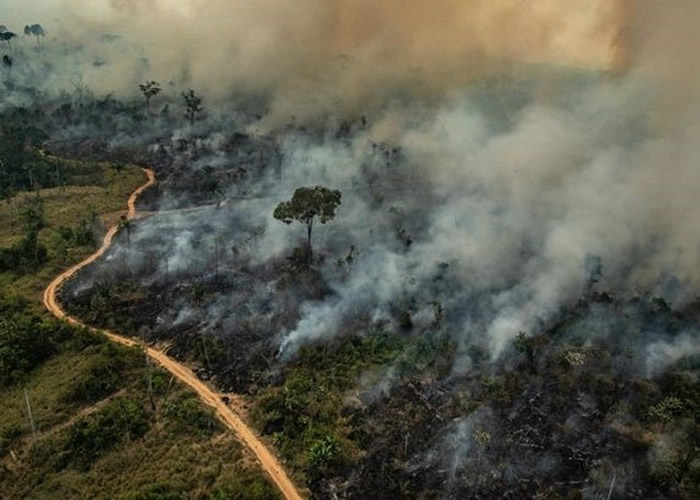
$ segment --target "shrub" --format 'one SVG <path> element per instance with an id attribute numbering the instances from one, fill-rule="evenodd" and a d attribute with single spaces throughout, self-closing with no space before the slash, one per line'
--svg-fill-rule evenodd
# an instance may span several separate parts
<path id="1" fill-rule="evenodd" d="M 70 336 L 71 328 L 55 321 L 42 319 L 37 315 L 20 312 L 24 306 L 0 296 L 0 386 L 16 383 L 24 377 L 31 370 L 46 360 L 58 350 L 58 343 L 64 341 Z"/>
<path id="2" fill-rule="evenodd" d="M 183 393 L 173 401 L 167 404 L 163 410 L 163 414 L 171 428 L 178 433 L 194 433 L 200 435 L 210 435 L 219 430 L 219 425 L 213 416 L 211 411 L 203 407 L 201 402 L 193 395 L 188 393 Z"/>
<path id="3" fill-rule="evenodd" d="M 103 352 L 97 357 L 91 360 L 88 368 L 74 387 L 70 389 L 64 397 L 66 401 L 72 401 L 89 403 L 97 401 L 115 392 L 121 385 L 125 366 L 125 362 L 120 356 L 105 354 L 105 348 L 103 348 Z"/>
<path id="4" fill-rule="evenodd" d="M 234 477 L 221 478 L 218 482 L 220 484 L 211 496 L 211 500 L 279 500 L 281 497 L 277 489 L 258 471 L 245 470 L 236 473 Z"/>
<path id="5" fill-rule="evenodd" d="M 80 468 L 87 469 L 96 458 L 127 441 L 143 437 L 149 429 L 149 419 L 143 406 L 139 401 L 126 397 L 116 398 L 95 414 L 82 418 L 71 427 L 66 445 L 67 455 L 64 465 L 72 464 Z"/>
<path id="6" fill-rule="evenodd" d="M 308 452 L 307 457 L 307 474 L 312 479 L 320 477 L 326 473 L 328 469 L 334 462 L 340 451 L 337 439 L 331 435 L 326 436 L 314 442 Z"/>

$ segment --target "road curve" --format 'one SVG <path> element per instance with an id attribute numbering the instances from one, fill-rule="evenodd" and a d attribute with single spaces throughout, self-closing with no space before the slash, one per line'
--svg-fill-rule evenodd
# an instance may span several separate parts
<path id="1" fill-rule="evenodd" d="M 203 402 L 214 409 L 219 419 L 238 436 L 241 441 L 253 452 L 263 469 L 277 486 L 287 500 L 302 500 L 302 496 L 276 457 L 262 442 L 240 416 L 222 401 L 221 395 L 205 384 L 186 366 L 169 357 L 164 353 L 133 339 L 105 330 L 92 328 L 77 319 L 66 314 L 57 298 L 57 292 L 64 283 L 82 269 L 93 262 L 105 253 L 110 246 L 118 228 L 117 224 L 109 229 L 100 248 L 86 259 L 63 272 L 48 285 L 43 294 L 43 304 L 56 317 L 75 325 L 93 329 L 102 333 L 114 342 L 127 346 L 141 346 L 147 355 L 197 393 Z M 141 193 L 156 183 L 154 172 L 149 169 L 143 169 L 149 180 L 132 193 L 128 201 L 128 219 L 137 217 L 136 201 Z"/>

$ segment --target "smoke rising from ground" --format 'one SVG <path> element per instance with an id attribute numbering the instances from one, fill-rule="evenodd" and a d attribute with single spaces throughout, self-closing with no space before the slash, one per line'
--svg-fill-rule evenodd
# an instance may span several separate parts
<path id="1" fill-rule="evenodd" d="M 532 5 L 514 1 L 412 1 L 297 2 L 159 1 L 37 1 L 28 10 L 5 0 L 18 26 L 50 17 L 44 24 L 50 35 L 39 55 L 54 65 L 47 87 L 62 88 L 77 78 L 98 94 L 134 95 L 140 80 L 159 79 L 168 95 L 190 86 L 202 92 L 212 108 L 222 99 L 258 96 L 266 112 L 253 129 L 269 130 L 296 117 L 298 123 L 325 123 L 326 118 L 368 116 L 368 125 L 341 142 L 330 133 L 313 137 L 279 134 L 283 176 L 271 193 L 269 209 L 249 212 L 268 228 L 255 256 L 260 261 L 283 254 L 295 237 L 295 228 L 282 227 L 268 216 L 277 200 L 288 196 L 298 185 L 325 184 L 345 191 L 339 220 L 317 232 L 319 247 L 338 254 L 354 244 L 360 251 L 350 277 L 334 282 L 335 298 L 322 304 L 307 304 L 298 327 L 283 334 L 285 347 L 330 334 L 346 314 L 368 307 L 380 312 L 401 294 L 422 294 L 424 301 L 437 300 L 424 290 L 439 263 L 448 263 L 453 287 L 437 292 L 448 311 L 457 309 L 458 334 L 469 340 L 482 330 L 495 357 L 520 330 L 531 331 L 566 304 L 576 301 L 587 288 L 586 259 L 596 255 L 604 266 L 600 287 L 626 294 L 649 293 L 663 295 L 681 304 L 694 298 L 700 285 L 696 194 L 698 145 L 700 137 L 693 32 L 700 9 L 694 2 L 542 1 Z M 390 175 L 406 190 L 381 207 L 365 193 L 368 173 L 391 185 Z M 221 133 L 241 124 L 214 111 L 200 130 L 214 144 Z M 216 153 L 184 167 L 193 169 L 225 162 L 225 154 Z M 380 142 L 401 153 L 387 164 L 373 147 Z M 411 249 L 403 248 L 394 235 L 398 223 L 413 237 Z M 551 66 L 577 67 L 574 78 Z M 174 142 L 190 132 L 185 128 L 170 134 Z M 482 310 L 476 313 L 467 305 L 478 297 Z M 625 71 L 609 72 L 620 60 Z"/>

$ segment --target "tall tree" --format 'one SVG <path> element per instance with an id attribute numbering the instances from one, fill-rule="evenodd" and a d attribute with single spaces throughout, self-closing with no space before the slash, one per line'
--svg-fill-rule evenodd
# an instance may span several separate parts
<path id="1" fill-rule="evenodd" d="M 12 45 L 11 43 L 12 39 L 16 38 L 16 34 L 10 31 L 4 30 L 6 31 L 0 31 L 0 41 L 3 41 L 7 43 L 10 53 L 12 53 Z"/>
<path id="2" fill-rule="evenodd" d="M 38 47 L 41 45 L 40 41 L 40 37 L 43 38 L 46 34 L 44 28 L 39 24 L 34 24 L 30 25 L 26 25 L 24 29 L 24 34 L 28 36 L 34 36 L 36 39 Z"/>
<path id="3" fill-rule="evenodd" d="M 139 87 L 144 96 L 146 101 L 146 105 L 147 113 L 151 114 L 150 113 L 150 102 L 152 98 L 159 94 L 162 90 L 159 83 L 155 81 L 149 81 L 139 85 Z"/>
<path id="4" fill-rule="evenodd" d="M 312 264 L 312 249 L 311 238 L 314 221 L 317 217 L 322 225 L 333 219 L 337 208 L 341 203 L 341 192 L 321 186 L 301 187 L 296 190 L 291 200 L 282 202 L 276 207 L 273 213 L 274 218 L 279 220 L 286 224 L 291 224 L 294 220 L 307 226 L 308 264 Z"/>
<path id="5" fill-rule="evenodd" d="M 185 101 L 186 105 L 186 117 L 190 124 L 193 124 L 198 115 L 203 111 L 202 102 L 202 98 L 195 93 L 191 88 L 188 92 L 183 92 L 182 96 Z"/>

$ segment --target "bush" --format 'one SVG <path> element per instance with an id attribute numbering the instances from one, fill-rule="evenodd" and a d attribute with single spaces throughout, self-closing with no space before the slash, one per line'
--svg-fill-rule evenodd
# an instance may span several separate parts
<path id="1" fill-rule="evenodd" d="M 26 312 L 27 304 L 16 299 L 10 299 L 0 296 L 0 386 L 16 383 L 34 368 L 45 361 L 58 351 L 58 345 L 70 337 L 73 328 L 53 320 L 46 320 L 35 314 Z"/>
<path id="2" fill-rule="evenodd" d="M 203 436 L 210 435 L 219 430 L 220 426 L 210 410 L 206 409 L 198 399 L 193 395 L 189 393 L 183 393 L 173 401 L 167 404 L 163 410 L 163 414 L 171 428 L 178 433 L 194 433 Z"/>
<path id="3" fill-rule="evenodd" d="M 32 230 L 26 233 L 20 241 L 9 248 L 4 249 L 0 248 L 0 272 L 7 271 L 18 271 L 29 272 L 35 270 L 47 260 L 47 250 L 45 246 L 38 242 L 38 232 Z"/>
<path id="4" fill-rule="evenodd" d="M 279 500 L 281 497 L 277 489 L 258 471 L 245 470 L 239 472 L 233 477 L 222 478 L 217 482 L 222 485 L 217 487 L 211 498 L 213 500 Z"/>
<path id="5" fill-rule="evenodd" d="M 113 393 L 121 386 L 126 366 L 125 360 L 121 356 L 109 353 L 111 345 L 106 344 L 102 349 L 100 355 L 91 360 L 87 369 L 75 386 L 71 388 L 64 397 L 65 401 L 88 403 L 98 401 Z"/>
<path id="6" fill-rule="evenodd" d="M 185 500 L 187 497 L 186 493 L 182 492 L 175 486 L 165 483 L 156 483 L 158 484 L 151 485 L 145 488 L 138 493 L 128 494 L 125 496 L 130 500 Z"/>
<path id="7" fill-rule="evenodd" d="M 23 435 L 23 430 L 20 425 L 16 423 L 4 428 L 0 433 L 0 457 L 4 456 L 5 454 L 9 452 L 10 447 L 17 439 Z"/>
<path id="8" fill-rule="evenodd" d="M 337 439 L 331 435 L 326 436 L 314 442 L 308 452 L 307 463 L 307 475 L 313 480 L 325 475 L 329 468 L 334 462 L 338 455 L 340 450 Z"/>
<path id="9" fill-rule="evenodd" d="M 127 397 L 115 399 L 95 414 L 82 418 L 70 428 L 69 434 L 66 446 L 67 454 L 64 465 L 74 465 L 83 469 L 88 469 L 96 458 L 127 441 L 142 438 L 148 431 L 150 426 L 147 414 L 141 402 Z"/>

